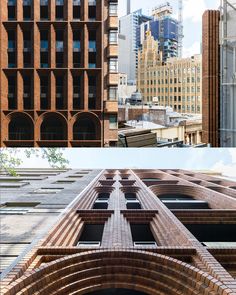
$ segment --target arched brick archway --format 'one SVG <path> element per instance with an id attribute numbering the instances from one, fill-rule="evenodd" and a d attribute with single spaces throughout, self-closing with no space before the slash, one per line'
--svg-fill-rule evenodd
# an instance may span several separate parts
<path id="1" fill-rule="evenodd" d="M 10 114 L 7 118 L 8 124 L 8 140 L 34 140 L 34 124 L 32 119 L 28 114 L 24 113 L 15 112 Z"/>
<path id="2" fill-rule="evenodd" d="M 187 195 L 193 198 L 199 199 L 201 195 L 202 198 L 202 193 L 206 193 L 205 192 L 204 188 L 199 187 L 195 187 L 186 185 L 182 185 L 176 184 L 178 185 L 173 184 L 170 184 L 166 185 L 155 185 L 148 187 L 158 196 L 159 196 L 167 194 L 186 195 Z"/>
<path id="3" fill-rule="evenodd" d="M 98 117 L 94 114 L 88 112 L 86 113 L 80 113 L 76 115 L 73 119 L 73 140 L 100 140 L 101 138 L 101 123 Z"/>
<path id="4" fill-rule="evenodd" d="M 53 140 L 67 140 L 68 133 L 67 130 L 67 122 L 65 118 L 65 117 L 60 114 L 56 113 L 49 113 L 51 112 L 44 114 L 43 115 L 40 119 L 41 120 L 40 131 L 40 140 L 50 141 Z"/>
<path id="5" fill-rule="evenodd" d="M 115 250 L 113 251 L 102 250 L 98 251 L 91 251 L 70 256 L 51 262 L 32 272 L 26 272 L 24 276 L 12 283 L 12 288 L 18 291 L 14 294 L 53 294 L 57 295 L 68 294 L 88 294 L 92 292 L 114 288 L 134 290 L 148 294 L 155 295 L 184 295 L 189 294 L 196 295 L 205 294 L 203 295 L 231 294 L 231 289 L 227 291 L 224 285 L 209 275 L 187 264 L 175 259 L 165 256 L 153 253 L 149 253 L 144 251 Z M 12 294 L 10 288 L 8 294 Z"/>
<path id="6" fill-rule="evenodd" d="M 198 186 L 183 185 L 175 184 L 169 184 L 167 185 L 153 185 L 149 187 L 149 188 L 157 197 L 162 195 L 169 194 L 182 195 L 186 195 L 191 197 L 195 199 L 204 200 L 209 203 L 210 207 L 213 209 L 218 209 L 220 203 L 220 208 L 223 209 L 235 209 L 236 207 L 235 203 L 230 198 L 224 197 L 224 201 L 222 201 L 222 195 L 220 192 L 214 191 L 213 190 Z"/>

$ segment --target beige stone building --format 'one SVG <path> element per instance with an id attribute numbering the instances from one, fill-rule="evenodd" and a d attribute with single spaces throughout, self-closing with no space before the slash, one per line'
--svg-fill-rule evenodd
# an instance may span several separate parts
<path id="1" fill-rule="evenodd" d="M 162 106 L 170 106 L 176 111 L 182 113 L 195 113 L 202 114 L 202 88 L 201 84 L 202 78 L 202 55 L 195 55 L 189 58 L 169 58 L 165 64 L 162 60 L 162 54 L 158 48 L 158 42 L 151 36 L 150 32 L 147 32 L 146 40 L 144 42 L 143 47 L 139 52 L 139 56 L 137 84 L 138 89 L 142 94 L 144 103 L 149 104 L 154 104 Z"/>

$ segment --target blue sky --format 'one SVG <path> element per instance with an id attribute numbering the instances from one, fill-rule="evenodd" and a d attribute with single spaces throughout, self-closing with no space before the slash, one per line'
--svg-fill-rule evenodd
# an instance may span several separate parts
<path id="1" fill-rule="evenodd" d="M 77 168 L 104 169 L 108 168 L 115 169 L 127 168 L 150 169 L 150 168 L 157 169 L 177 169 L 202 170 L 213 170 L 221 172 L 232 177 L 236 177 L 236 149 L 65 149 L 63 152 L 65 157 L 69 160 L 70 164 L 69 165 L 70 168 Z M 28 160 L 22 151 L 21 156 L 22 162 L 22 167 L 29 168 L 41 168 L 48 167 L 47 161 L 34 157 Z"/>
<path id="2" fill-rule="evenodd" d="M 201 35 L 202 28 L 201 23 L 202 16 L 203 12 L 207 9 L 217 9 L 220 4 L 220 0 L 184 0 L 184 36 L 185 34 L 184 43 L 184 55 L 189 56 L 200 53 Z M 161 0 L 150 0 L 146 1 L 140 0 L 131 0 L 132 6 L 132 11 L 142 8 L 144 13 L 147 14 L 154 7 L 166 2 Z M 119 0 L 119 12 L 120 16 L 124 15 L 126 10 L 125 11 L 126 5 L 126 0 Z M 168 0 L 174 8 L 174 15 L 178 15 L 178 0 Z"/>

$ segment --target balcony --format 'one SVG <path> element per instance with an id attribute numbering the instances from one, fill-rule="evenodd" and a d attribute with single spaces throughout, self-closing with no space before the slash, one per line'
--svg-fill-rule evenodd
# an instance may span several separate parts
<path id="1" fill-rule="evenodd" d="M 118 17 L 116 16 L 110 16 L 109 18 L 108 25 L 110 29 L 117 29 L 119 25 Z"/>
<path id="2" fill-rule="evenodd" d="M 107 101 L 103 102 L 105 103 L 104 110 L 105 108 L 105 113 L 118 113 L 118 102 L 116 101 Z"/>
<path id="3" fill-rule="evenodd" d="M 118 45 L 109 45 L 108 50 L 108 55 L 109 59 L 111 57 L 118 57 Z"/>
<path id="4" fill-rule="evenodd" d="M 111 85 L 118 85 L 119 81 L 119 77 L 117 73 L 109 73 L 108 80 L 108 84 Z"/>

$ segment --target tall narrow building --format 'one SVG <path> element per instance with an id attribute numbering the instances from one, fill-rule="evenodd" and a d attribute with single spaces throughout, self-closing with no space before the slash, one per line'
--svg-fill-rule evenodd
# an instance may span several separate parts
<path id="1" fill-rule="evenodd" d="M 137 77 L 138 55 L 138 50 L 141 44 L 140 33 L 140 27 L 142 23 L 146 22 L 152 18 L 144 15 L 143 14 L 141 9 L 124 16 L 119 19 L 119 72 L 127 74 L 128 78 L 128 82 L 135 85 Z"/>
<path id="2" fill-rule="evenodd" d="M 0 179 L 2 194 L 0 212 L 3 218 L 1 236 L 1 295 L 29 295 L 43 294 L 62 295 L 67 294 L 92 295 L 233 295 L 236 291 L 236 199 L 235 182 L 207 174 L 181 170 L 120 170 L 84 171 L 80 170 L 56 171 L 35 170 L 18 171 L 20 179 L 1 174 Z"/>
<path id="3" fill-rule="evenodd" d="M 203 142 L 209 143 L 214 147 L 219 147 L 219 137 L 220 115 L 220 50 L 219 37 L 220 11 L 206 11 L 203 16 L 203 30 L 202 34 L 203 38 L 202 47 L 202 57 L 203 61 L 202 66 L 202 86 L 203 92 L 202 96 L 203 110 Z"/>
<path id="4" fill-rule="evenodd" d="M 118 74 L 118 0 L 1 0 L 0 11 L 0 98 L 0 124 L 1 128 L 0 139 L 1 147 L 60 147 L 99 147 L 116 145 L 117 139 L 117 113 L 118 109 L 117 100 Z"/>

